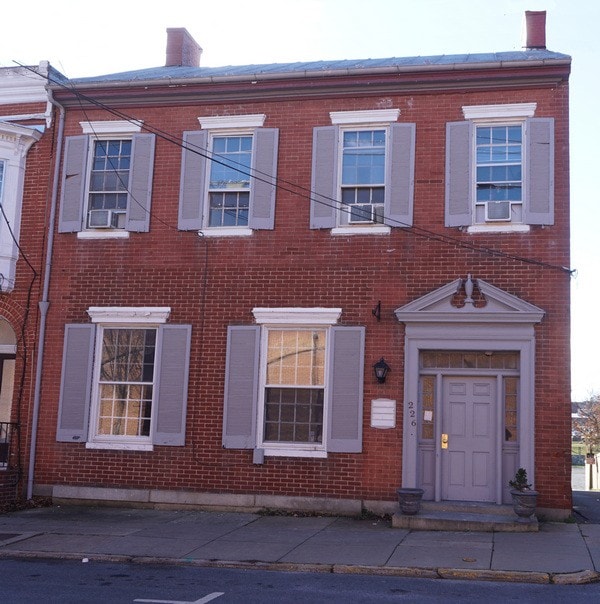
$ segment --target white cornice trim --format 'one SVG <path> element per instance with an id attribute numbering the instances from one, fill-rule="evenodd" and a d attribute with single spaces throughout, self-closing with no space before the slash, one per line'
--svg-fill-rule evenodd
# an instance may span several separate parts
<path id="1" fill-rule="evenodd" d="M 251 128 L 262 127 L 266 119 L 266 114 L 251 114 L 247 115 L 214 116 L 202 117 L 198 117 L 198 119 L 202 129 L 222 129 L 245 128 Z"/>
<path id="2" fill-rule="evenodd" d="M 464 106 L 462 108 L 464 118 L 468 120 L 490 120 L 513 119 L 522 119 L 534 116 L 538 104 L 534 102 L 532 103 L 500 104 L 494 105 L 486 105 Z"/>
<path id="3" fill-rule="evenodd" d="M 400 114 L 400 109 L 385 109 L 383 110 L 371 110 L 349 111 L 330 112 L 331 123 L 335 125 L 342 124 L 382 123 L 396 122 Z"/>
<path id="4" fill-rule="evenodd" d="M 170 307 L 90 307 L 86 310 L 93 323 L 146 323 L 151 324 L 164 323 L 168 320 L 171 309 Z"/>
<path id="5" fill-rule="evenodd" d="M 293 325 L 322 324 L 333 325 L 338 322 L 342 312 L 342 308 L 299 308 L 292 307 L 288 308 L 257 308 L 251 309 L 257 324 L 274 324 Z"/>
<path id="6" fill-rule="evenodd" d="M 140 132 L 144 121 L 112 120 L 114 121 L 84 121 L 80 122 L 81 127 L 84 134 L 89 134 L 93 135 L 100 134 L 131 134 Z"/>

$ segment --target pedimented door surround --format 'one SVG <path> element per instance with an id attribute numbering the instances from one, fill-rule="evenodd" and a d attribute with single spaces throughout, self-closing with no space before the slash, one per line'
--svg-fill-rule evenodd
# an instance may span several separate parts
<path id="1" fill-rule="evenodd" d="M 534 325 L 543 319 L 543 310 L 480 279 L 473 279 L 470 274 L 466 279 L 459 278 L 396 310 L 396 318 L 406 325 L 405 336 L 404 414 L 403 437 L 402 487 L 420 487 L 419 433 L 419 406 L 420 355 L 422 351 L 499 352 L 518 353 L 518 389 L 519 409 L 517 431 L 519 438 L 512 466 L 527 468 L 530 479 L 535 479 L 534 471 L 535 345 Z M 498 420 L 495 458 L 497 462 L 494 478 L 494 501 L 501 504 L 506 491 L 504 483 L 513 470 L 506 461 L 502 462 L 502 422 Z M 442 476 L 441 449 L 442 421 L 435 422 L 434 449 L 436 473 L 434 485 L 428 494 L 429 499 L 442 500 Z"/>

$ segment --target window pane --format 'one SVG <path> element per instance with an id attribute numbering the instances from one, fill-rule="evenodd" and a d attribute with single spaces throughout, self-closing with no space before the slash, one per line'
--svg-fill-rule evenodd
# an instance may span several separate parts
<path id="1" fill-rule="evenodd" d="M 323 389 L 293 388 L 266 388 L 265 395 L 265 417 L 264 440 L 274 442 L 318 443 L 322 443 L 324 393 Z"/>
<path id="2" fill-rule="evenodd" d="M 127 207 L 127 195 L 129 183 L 129 174 L 131 158 L 131 140 L 97 140 L 94 145 L 94 153 L 89 183 L 89 191 L 88 206 L 90 211 L 88 215 L 88 228 L 101 227 L 124 228 L 124 219 L 117 210 L 125 211 Z M 100 214 L 92 211 L 105 210 Z"/>
<path id="3" fill-rule="evenodd" d="M 98 434 L 114 436 L 149 436 L 153 390 L 156 330 L 148 329 L 104 328 L 102 338 L 102 344 L 99 391 Z"/>

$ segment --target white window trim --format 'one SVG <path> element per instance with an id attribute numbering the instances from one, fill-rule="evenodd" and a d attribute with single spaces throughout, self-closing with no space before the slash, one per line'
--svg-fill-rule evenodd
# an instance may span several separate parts
<path id="1" fill-rule="evenodd" d="M 121 121 L 108 121 L 80 122 L 84 134 L 91 135 L 88 151 L 87 172 L 85 176 L 84 205 L 84 222 L 83 229 L 77 232 L 77 239 L 97 240 L 102 239 L 128 239 L 130 235 L 126 228 L 121 229 L 111 228 L 96 228 L 87 226 L 88 222 L 89 206 L 91 172 L 94 158 L 95 142 L 101 140 L 109 140 L 115 138 L 119 140 L 131 140 L 132 135 L 141 131 L 142 122 L 137 126 L 131 122 L 123 120 Z"/>
<path id="2" fill-rule="evenodd" d="M 77 231 L 77 239 L 86 239 L 90 240 L 105 239 L 128 239 L 130 235 L 129 231 L 122 229 L 99 229 L 95 230 Z"/>
<path id="3" fill-rule="evenodd" d="M 247 115 L 217 116 L 197 117 L 202 129 L 212 130 L 221 129 L 233 129 L 240 128 L 244 129 L 262 127 L 266 119 L 266 114 L 251 114 Z"/>
<path id="4" fill-rule="evenodd" d="M 248 226 L 216 226 L 212 227 L 206 224 L 199 231 L 199 235 L 209 237 L 244 237 L 253 235 L 253 230 Z M 219 154 L 212 151 L 215 136 L 221 137 L 230 136 L 252 136 L 252 155 L 255 151 L 254 144 L 254 127 L 247 127 L 243 128 L 238 123 L 237 126 L 223 126 L 224 131 L 220 131 L 211 126 L 211 130 L 215 130 L 215 132 L 210 132 L 208 140 L 208 149 L 210 156 Z M 210 215 L 210 177 L 211 163 L 207 160 L 206 165 L 204 200 L 204 215 L 203 222 L 208 222 Z M 247 191 L 251 193 L 252 187 L 252 183 Z M 254 116 L 245 116 L 248 117 L 256 117 Z"/>
<path id="5" fill-rule="evenodd" d="M 293 307 L 283 308 L 266 308 L 256 307 L 251 310 L 257 324 L 263 325 L 267 328 L 261 330 L 261 351 L 266 350 L 267 335 L 269 328 L 287 327 L 303 329 L 310 328 L 327 330 L 326 354 L 323 419 L 323 440 L 321 444 L 299 443 L 267 443 L 263 442 L 264 424 L 264 413 L 265 369 L 266 355 L 260 354 L 260 371 L 259 402 L 257 416 L 257 439 L 259 443 L 258 448 L 264 451 L 264 456 L 316 458 L 327 458 L 326 442 L 328 419 L 327 391 L 329 387 L 330 336 L 329 327 L 338 323 L 342 312 L 342 308 L 324 308 L 320 307 L 310 308 Z"/>
<path id="6" fill-rule="evenodd" d="M 335 112 L 330 112 L 330 117 L 332 125 L 349 125 L 372 124 L 380 123 L 381 124 L 388 124 L 396 121 L 400 115 L 400 109 L 384 109 L 380 110 L 343 111 Z"/>
<path id="7" fill-rule="evenodd" d="M 299 329 L 324 329 L 327 333 L 326 339 L 325 366 L 323 393 L 322 443 L 291 443 L 265 442 L 264 437 L 266 373 L 266 354 L 261 353 L 260 362 L 259 401 L 257 412 L 257 424 L 256 429 L 258 448 L 264 451 L 264 456 L 280 457 L 284 456 L 297 457 L 327 458 L 327 445 L 328 405 L 330 342 L 329 324 L 308 323 L 294 324 L 265 325 L 261 330 L 261 351 L 266 351 L 269 329 L 278 329 L 288 327 L 292 330 L 295 326 Z"/>
<path id="8" fill-rule="evenodd" d="M 335 236 L 344 235 L 386 235 L 391 233 L 391 227 L 389 226 L 378 224 L 374 224 L 371 226 L 363 225 L 334 227 L 331 231 L 331 234 Z"/>
<path id="9" fill-rule="evenodd" d="M 246 227 L 207 227 L 199 230 L 199 235 L 206 237 L 244 237 L 253 235 L 253 229 Z"/>
<path id="10" fill-rule="evenodd" d="M 332 308 L 316 307 L 312 308 L 290 307 L 271 308 L 255 307 L 252 310 L 256 323 L 261 325 L 265 324 L 274 327 L 283 325 L 294 326 L 325 326 L 337 324 L 342 312 L 342 308 Z"/>
<path id="11" fill-rule="evenodd" d="M 519 103 L 517 104 L 481 105 L 471 106 L 463 106 L 462 109 L 465 119 L 472 121 L 475 125 L 498 124 L 506 125 L 517 124 L 523 125 L 526 118 L 534 116 L 538 103 Z M 497 222 L 474 223 L 466 228 L 467 233 L 471 234 L 492 233 L 521 233 L 530 232 L 530 225 L 523 223 L 513 223 L 509 221 L 495 221 Z M 524 154 L 525 135 L 523 141 L 522 169 L 524 186 L 527 173 L 527 159 Z M 475 177 L 471 185 L 473 191 L 472 195 L 473 201 L 473 220 L 475 220 L 476 181 Z M 472 156 L 476 163 L 475 138 L 471 142 L 473 147 Z M 521 202 L 522 209 L 525 203 Z"/>
<path id="12" fill-rule="evenodd" d="M 88 307 L 87 312 L 91 319 L 92 323 L 121 324 L 165 324 L 169 317 L 171 309 L 170 307 Z"/>
<path id="13" fill-rule="evenodd" d="M 100 324 L 100 328 L 121 327 L 126 326 L 131 329 L 150 328 L 157 328 L 166 322 L 170 314 L 170 307 L 90 307 L 86 310 L 93 323 Z M 99 384 L 99 366 L 95 361 L 94 366 L 92 396 L 90 408 L 90 418 L 86 448 L 92 449 L 147 451 L 153 451 L 152 434 L 152 426 L 155 419 L 151 415 L 151 429 L 149 437 L 120 437 L 109 435 L 96 435 L 96 422 L 98 414 Z M 96 359 L 100 358 L 102 347 L 102 337 L 96 336 Z M 152 407 L 154 412 L 155 402 L 153 398 Z"/>
<path id="14" fill-rule="evenodd" d="M 134 120 L 130 121 L 126 120 L 115 120 L 111 121 L 84 121 L 80 122 L 83 134 L 100 135 L 108 137 L 112 136 L 140 133 L 144 122 L 140 120 Z"/>
<path id="15" fill-rule="evenodd" d="M 379 223 L 363 224 L 349 224 L 351 223 L 340 224 L 342 213 L 350 214 L 349 210 L 345 210 L 340 200 L 340 206 L 337 211 L 336 216 L 337 226 L 330 230 L 332 235 L 351 235 L 364 234 L 374 235 L 389 234 L 391 231 L 391 227 Z M 378 120 L 367 126 L 354 122 L 340 122 L 348 125 L 341 129 L 342 133 L 346 131 L 354 132 L 364 130 L 372 130 L 378 128 L 385 130 L 385 153 L 386 163 L 384 166 L 384 188 L 388 186 L 385 180 L 388 173 L 387 166 L 387 159 L 389 156 L 389 122 L 382 123 Z M 337 181 L 337 188 L 339 194 L 342 189 L 341 183 L 342 177 L 343 145 L 343 136 L 340 136 L 338 150 Z M 379 111 L 372 111 L 370 112 L 338 112 L 341 113 L 356 114 L 369 113 L 379 113 Z"/>
<path id="16" fill-rule="evenodd" d="M 502 104 L 492 105 L 485 105 L 463 106 L 462 109 L 465 120 L 500 121 L 513 119 L 522 120 L 529 117 L 533 117 L 538 103 L 533 103 Z"/>

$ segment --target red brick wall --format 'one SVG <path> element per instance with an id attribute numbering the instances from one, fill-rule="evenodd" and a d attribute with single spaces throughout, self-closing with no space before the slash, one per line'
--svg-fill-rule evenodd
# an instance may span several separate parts
<path id="1" fill-rule="evenodd" d="M 133 487 L 229 493 L 257 492 L 267 494 L 377 499 L 393 499 L 401 480 L 404 329 L 393 316 L 393 310 L 469 272 L 547 311 L 543 321 L 536 328 L 536 482 L 542 507 L 570 508 L 569 275 L 559 270 L 485 253 L 484 247 L 558 266 L 569 266 L 567 86 L 539 88 L 313 99 L 165 107 L 123 108 L 127 113 L 178 137 L 185 130 L 198 129 L 197 116 L 266 113 L 266 126 L 279 128 L 278 177 L 309 190 L 313 126 L 330 125 L 329 111 L 401 108 L 400 122 L 416 123 L 415 226 L 453 239 L 456 243 L 420 236 L 416 230 L 395 228 L 384 236 L 331 236 L 329 231 L 309 230 L 309 201 L 282 189 L 277 194 L 275 231 L 258 231 L 248 238 L 201 238 L 194 232 L 176 231 L 181 149 L 169 142 L 157 139 L 150 233 L 132 234 L 128 240 L 79 241 L 74 233 L 56 235 L 43 388 L 36 483 Z M 224 450 L 221 445 L 226 329 L 229 324 L 252 324 L 252 307 L 342 307 L 341 324 L 366 326 L 363 454 L 329 454 L 327 459 L 268 458 L 264 465 L 252 465 L 252 451 Z M 172 307 L 171 322 L 193 324 L 186 447 L 157 447 L 151 452 L 85 450 L 85 445 L 55 442 L 64 323 L 88 321 L 88 306 L 117 306 L 140 305 Z M 537 102 L 536 117 L 556 116 L 556 173 L 555 226 L 532 228 L 530 233 L 472 235 L 444 226 L 445 122 L 462 120 L 462 105 L 532 102 Z M 370 400 L 381 396 L 398 400 L 397 429 L 370 429 Z M 97 108 L 85 111 L 69 110 L 65 134 L 80 134 L 79 120 L 115 119 Z M 392 368 L 385 385 L 376 384 L 370 366 L 383 355 Z M 370 312 L 381 299 L 382 319 L 378 323 Z"/>

